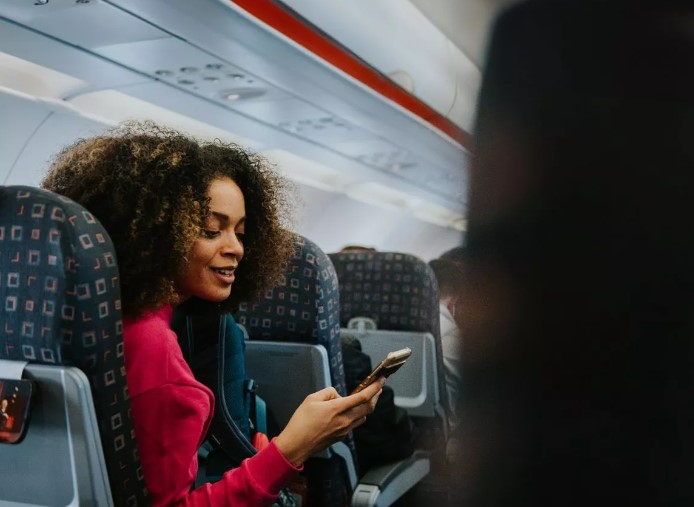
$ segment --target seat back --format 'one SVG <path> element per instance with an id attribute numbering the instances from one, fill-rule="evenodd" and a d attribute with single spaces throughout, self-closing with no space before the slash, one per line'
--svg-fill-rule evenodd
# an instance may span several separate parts
<path id="1" fill-rule="evenodd" d="M 0 453 L 13 452 L 12 467 L 26 470 L 25 476 L 0 473 L 0 499 L 10 498 L 17 491 L 40 490 L 43 483 L 77 484 L 80 468 L 98 468 L 102 450 L 115 505 L 144 505 L 147 497 L 130 416 L 124 363 L 119 278 L 114 248 L 105 230 L 91 214 L 73 201 L 48 191 L 22 186 L 0 187 L 0 360 L 29 362 L 26 374 L 37 382 L 37 394 L 33 400 L 34 408 L 25 439 L 19 444 L 2 446 Z M 41 500 L 14 498 L 14 502 L 41 505 Z M 83 448 L 91 441 L 96 442 L 99 435 L 101 444 L 93 448 Z M 71 491 L 78 503 L 82 489 Z M 51 462 L 72 465 L 47 467 Z M 51 452 L 42 444 L 52 443 Z M 99 428 L 91 427 L 95 417 Z"/>
<path id="2" fill-rule="evenodd" d="M 346 395 L 346 389 L 340 337 L 339 302 L 338 284 L 332 264 L 326 254 L 313 242 L 298 235 L 294 235 L 294 254 L 280 283 L 255 302 L 242 304 L 236 314 L 236 321 L 247 329 L 250 341 L 289 342 L 320 346 L 325 350 L 329 367 L 329 379 L 333 387 L 342 395 Z M 357 467 L 356 450 L 351 432 L 343 442 L 332 447 L 330 452 L 320 458 L 316 457 L 307 461 L 305 468 L 309 489 L 309 501 L 325 506 L 344 505 L 350 497 Z M 254 368 L 254 361 L 247 348 L 247 362 L 248 372 L 251 377 L 261 376 L 259 392 L 261 396 L 273 399 L 272 392 L 264 392 L 263 383 L 271 391 L 273 382 Z M 291 388 L 294 393 L 300 392 L 299 386 L 292 385 L 286 376 L 281 388 Z M 284 414 L 294 412 L 300 399 L 285 407 Z M 315 377 L 316 385 L 322 387 L 321 378 Z M 269 370 L 273 362 L 268 359 L 265 369 Z M 273 404 L 270 400 L 268 406 L 271 411 Z M 349 450 L 344 452 L 344 443 Z"/>
<path id="3" fill-rule="evenodd" d="M 245 327 L 251 340 L 295 342 L 322 345 L 326 350 L 330 364 L 330 374 L 332 385 L 342 396 L 346 395 L 346 389 L 340 339 L 340 309 L 338 283 L 334 268 L 328 256 L 313 242 L 297 234 L 294 237 L 295 253 L 288 266 L 283 279 L 278 285 L 271 289 L 256 303 L 242 303 L 236 315 L 238 323 Z"/>
<path id="4" fill-rule="evenodd" d="M 440 404 L 442 397 L 438 389 L 436 362 L 436 344 L 432 333 L 379 330 L 366 330 L 342 329 L 343 336 L 351 335 L 358 339 L 361 346 L 362 351 L 370 357 L 373 365 L 385 357 L 389 352 L 407 347 L 412 350 L 412 357 L 394 375 L 388 378 L 387 384 L 393 389 L 395 405 L 405 409 L 411 417 L 437 418 L 438 412 L 442 410 Z"/>
<path id="5" fill-rule="evenodd" d="M 434 273 L 424 261 L 410 254 L 389 252 L 345 252 L 328 254 L 336 272 L 339 283 L 340 299 L 340 315 L 342 327 L 347 327 L 347 323 L 354 317 L 367 317 L 373 320 L 379 329 L 425 332 L 429 332 L 438 338 L 440 334 L 440 325 L 438 287 Z"/>
<path id="6" fill-rule="evenodd" d="M 436 372 L 437 392 L 445 394 L 445 384 L 440 334 L 440 321 L 438 287 L 434 273 L 424 261 L 410 254 L 387 252 L 343 252 L 328 254 L 336 270 L 339 282 L 341 327 L 347 328 L 350 320 L 359 317 L 371 318 L 376 324 L 378 330 L 430 333 L 434 340 L 435 356 L 430 359 Z M 447 401 L 444 395 L 439 402 L 447 409 Z"/>
<path id="7" fill-rule="evenodd" d="M 380 362 L 387 352 L 408 346 L 414 353 L 400 371 L 387 380 L 394 391 L 396 404 L 407 410 L 418 428 L 417 447 L 430 450 L 438 466 L 445 466 L 445 450 L 448 439 L 448 423 L 450 411 L 446 395 L 441 342 L 438 287 L 434 273 L 424 261 L 410 254 L 387 252 L 342 252 L 329 255 L 338 276 L 340 292 L 340 311 L 342 332 L 355 334 L 362 344 L 362 350 L 370 356 L 374 364 Z M 347 329 L 353 319 L 369 325 L 356 326 L 356 329 Z M 377 329 L 370 329 L 375 321 Z"/>

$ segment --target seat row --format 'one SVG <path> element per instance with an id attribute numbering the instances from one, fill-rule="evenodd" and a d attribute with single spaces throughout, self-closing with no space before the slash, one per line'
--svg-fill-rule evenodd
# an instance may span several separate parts
<path id="1" fill-rule="evenodd" d="M 146 505 L 147 498 L 129 411 L 123 352 L 118 273 L 113 246 L 106 232 L 86 209 L 60 196 L 34 187 L 0 187 L 0 312 L 3 329 L 0 333 L 0 378 L 17 377 L 31 378 L 37 387 L 31 403 L 31 418 L 25 438 L 18 444 L 1 444 L 4 457 L 14 464 L 0 475 L 0 501 L 5 505 L 68 505 L 75 501 L 104 505 Z M 330 385 L 347 395 L 340 343 L 341 332 L 355 333 L 375 364 L 388 352 L 408 345 L 413 351 L 412 359 L 388 381 L 395 391 L 395 403 L 407 410 L 427 436 L 423 448 L 406 460 L 359 472 L 352 438 L 348 438 L 314 459 L 338 460 L 346 470 L 344 488 L 352 505 L 389 505 L 429 473 L 431 462 L 447 438 L 446 417 L 436 280 L 427 264 L 411 255 L 385 252 L 349 252 L 326 255 L 314 242 L 295 234 L 295 254 L 282 281 L 258 301 L 242 304 L 235 317 L 247 330 L 246 367 L 281 426 L 307 394 Z"/>

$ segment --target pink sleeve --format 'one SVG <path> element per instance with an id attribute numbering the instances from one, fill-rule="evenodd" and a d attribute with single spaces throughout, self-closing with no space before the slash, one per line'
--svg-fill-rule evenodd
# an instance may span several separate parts
<path id="1" fill-rule="evenodd" d="M 232 507 L 270 505 L 275 499 L 280 489 L 293 477 L 297 470 L 285 459 L 273 442 L 253 457 L 244 461 L 240 467 L 226 472 L 219 482 L 205 485 L 191 492 L 197 471 L 197 452 L 210 408 L 209 395 L 201 389 L 188 385 L 166 384 L 157 388 L 141 393 L 131 399 L 133 416 L 145 481 L 148 488 L 153 506 L 181 506 Z"/>

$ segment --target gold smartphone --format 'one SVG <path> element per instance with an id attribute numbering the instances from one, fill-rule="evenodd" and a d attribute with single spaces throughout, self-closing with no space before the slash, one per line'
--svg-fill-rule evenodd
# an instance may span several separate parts
<path id="1" fill-rule="evenodd" d="M 407 347 L 396 351 L 389 352 L 386 356 L 361 383 L 356 388 L 351 394 L 354 394 L 359 392 L 371 384 L 379 377 L 388 377 L 399 369 L 411 355 L 411 349 Z"/>

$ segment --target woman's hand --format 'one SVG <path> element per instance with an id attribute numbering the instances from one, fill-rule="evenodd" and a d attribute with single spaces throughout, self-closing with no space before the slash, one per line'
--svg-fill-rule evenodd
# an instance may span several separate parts
<path id="1" fill-rule="evenodd" d="M 308 396 L 296 410 L 285 428 L 275 440 L 276 446 L 289 462 L 296 466 L 300 466 L 313 454 L 326 448 L 345 437 L 348 433 L 365 421 L 367 415 L 373 411 L 386 379 L 380 378 L 361 392 L 342 398 L 333 387 L 326 388 Z"/>

